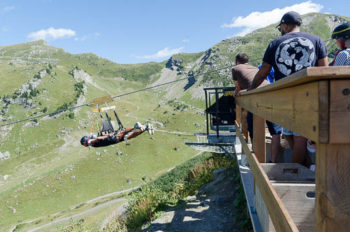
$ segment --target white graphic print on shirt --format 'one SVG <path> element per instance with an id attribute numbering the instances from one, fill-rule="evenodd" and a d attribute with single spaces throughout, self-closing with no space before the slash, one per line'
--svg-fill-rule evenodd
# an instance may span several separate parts
<path id="1" fill-rule="evenodd" d="M 296 37 L 285 40 L 278 47 L 275 54 L 275 61 L 278 68 L 280 72 L 287 76 L 300 70 L 307 67 L 311 66 L 315 58 L 315 48 L 313 44 L 309 39 L 302 37 Z"/>

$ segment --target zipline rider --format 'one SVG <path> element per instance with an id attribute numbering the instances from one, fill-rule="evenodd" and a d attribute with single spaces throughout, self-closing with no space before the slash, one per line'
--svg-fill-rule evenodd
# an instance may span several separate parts
<path id="1" fill-rule="evenodd" d="M 154 134 L 154 132 L 153 128 L 151 124 L 148 124 L 145 126 L 138 122 L 132 127 L 128 128 L 125 129 L 112 132 L 106 135 L 98 136 L 98 137 L 94 135 L 88 136 L 83 136 L 80 141 L 81 145 L 88 147 L 92 146 L 93 147 L 102 147 L 111 145 L 116 144 L 123 141 L 128 141 L 128 140 L 136 137 L 146 131 L 150 134 Z"/>

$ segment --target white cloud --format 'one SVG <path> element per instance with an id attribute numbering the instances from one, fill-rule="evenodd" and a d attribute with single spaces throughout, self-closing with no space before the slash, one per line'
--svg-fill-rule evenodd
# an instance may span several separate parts
<path id="1" fill-rule="evenodd" d="M 4 13 L 5 12 L 8 12 L 13 10 L 16 8 L 13 6 L 7 6 L 3 8 Z"/>
<path id="2" fill-rule="evenodd" d="M 270 11 L 260 12 L 253 12 L 249 14 L 249 15 L 245 17 L 241 16 L 232 19 L 232 23 L 228 24 L 223 24 L 222 27 L 225 28 L 243 28 L 242 31 L 237 34 L 242 36 L 251 32 L 254 30 L 267 26 L 273 23 L 277 23 L 285 13 L 291 11 L 295 11 L 302 15 L 313 12 L 319 12 L 323 7 L 322 5 L 314 3 L 311 1 L 308 1 L 297 4 L 283 8 L 276 8 Z"/>
<path id="3" fill-rule="evenodd" d="M 76 35 L 76 32 L 70 29 L 66 29 L 62 28 L 56 29 L 52 27 L 51 27 L 47 29 L 38 30 L 40 31 L 30 33 L 28 36 L 29 39 L 36 40 L 41 40 L 39 39 L 48 40 L 54 40 L 59 39 L 72 37 Z"/>
<path id="4" fill-rule="evenodd" d="M 147 59 L 156 59 L 168 57 L 175 54 L 180 53 L 184 49 L 183 47 L 172 49 L 170 49 L 167 47 L 163 49 L 154 54 L 150 55 L 140 56 L 138 56 L 138 58 Z"/>
<path id="5" fill-rule="evenodd" d="M 181 41 L 184 43 L 189 43 L 190 41 L 190 40 L 186 38 Z"/>

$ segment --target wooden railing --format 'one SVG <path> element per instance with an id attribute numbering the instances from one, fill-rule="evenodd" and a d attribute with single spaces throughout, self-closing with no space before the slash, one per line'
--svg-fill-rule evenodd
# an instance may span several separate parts
<path id="1" fill-rule="evenodd" d="M 265 120 L 269 120 L 316 142 L 316 169 L 315 182 L 316 186 L 315 221 L 315 231 L 325 231 L 330 232 L 337 231 L 350 231 L 350 67 L 314 67 L 303 70 L 268 86 L 249 91 L 236 98 L 237 109 L 237 134 L 242 142 L 242 149 L 246 156 L 273 223 L 276 231 L 299 231 L 271 184 L 259 163 L 266 163 L 265 134 Z M 252 151 L 244 141 L 247 139 L 245 129 L 242 134 L 241 128 L 245 126 L 239 107 L 254 113 L 254 138 Z"/>

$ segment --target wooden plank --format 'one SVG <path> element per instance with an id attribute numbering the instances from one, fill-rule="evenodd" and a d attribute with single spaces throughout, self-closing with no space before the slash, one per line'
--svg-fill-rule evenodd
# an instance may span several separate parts
<path id="1" fill-rule="evenodd" d="M 246 156 L 254 176 L 255 181 L 258 186 L 268 210 L 272 221 L 277 232 L 283 232 L 298 231 L 298 230 L 281 200 L 280 199 L 258 161 L 247 145 L 238 125 L 236 123 L 236 132 L 241 142 L 243 151 Z"/>
<path id="2" fill-rule="evenodd" d="M 284 204 L 300 232 L 307 232 L 314 231 L 315 222 L 314 224 L 315 206 L 315 197 L 308 197 L 307 194 L 311 194 L 315 192 L 315 184 L 299 183 L 272 183 L 272 184 L 278 195 Z M 266 206 L 262 200 L 261 195 L 257 187 L 256 190 L 256 201 L 255 199 L 256 210 L 259 216 L 261 224 L 264 229 L 264 232 L 275 232 L 272 221 L 267 212 Z"/>
<path id="3" fill-rule="evenodd" d="M 344 232 L 349 231 L 350 225 L 350 180 L 349 176 L 350 170 L 350 144 L 324 144 L 321 143 L 317 144 L 316 165 L 316 224 L 315 231 L 320 232 L 331 232 L 335 231 L 340 232 Z"/>
<path id="4" fill-rule="evenodd" d="M 249 95 L 243 95 L 236 98 L 236 103 L 251 112 L 265 119 L 280 125 L 286 128 L 302 135 L 316 142 L 319 140 L 319 86 L 318 81 L 306 84 L 267 92 L 263 92 Z"/>
<path id="5" fill-rule="evenodd" d="M 330 81 L 327 80 L 323 81 L 319 81 L 319 100 L 318 98 L 319 105 L 319 142 L 324 143 L 328 143 L 329 141 L 329 97 L 330 99 L 329 92 L 329 82 Z"/>
<path id="6" fill-rule="evenodd" d="M 266 152 L 265 133 L 265 120 L 262 118 L 256 115 L 253 115 L 253 131 L 254 135 L 253 140 L 253 150 L 257 158 L 260 163 L 266 163 Z"/>
<path id="7" fill-rule="evenodd" d="M 311 183 L 315 183 L 315 173 L 310 170 L 304 166 L 301 165 L 297 163 L 268 163 L 264 164 L 260 164 L 271 182 L 273 181 L 278 182 L 290 182 L 288 183 L 296 182 L 300 183 L 304 182 Z"/>
<path id="8" fill-rule="evenodd" d="M 330 83 L 330 143 L 350 143 L 350 80 L 332 80 Z"/>
<path id="9" fill-rule="evenodd" d="M 311 67 L 302 70 L 278 81 L 273 84 L 269 85 L 249 91 L 240 93 L 243 95 L 247 95 L 255 93 L 259 93 L 279 89 L 291 87 L 312 82 L 323 80 L 346 79 L 350 79 L 350 66 L 334 66 L 332 67 Z"/>

